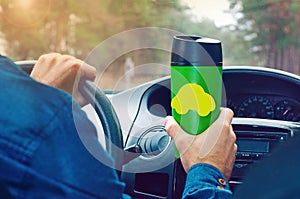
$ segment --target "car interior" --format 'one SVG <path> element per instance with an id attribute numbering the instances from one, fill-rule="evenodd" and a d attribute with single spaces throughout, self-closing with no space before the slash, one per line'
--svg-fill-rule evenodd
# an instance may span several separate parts
<path id="1" fill-rule="evenodd" d="M 297 146 L 300 141 L 300 13 L 300 0 L 269 0 L 265 1 L 227 0 L 173 0 L 115 1 L 95 0 L 88 1 L 56 0 L 0 0 L 0 54 L 9 57 L 29 75 L 40 55 L 51 52 L 73 56 L 96 68 L 97 76 L 94 82 L 84 80 L 78 83 L 82 93 L 89 104 L 81 108 L 96 127 L 99 142 L 115 162 L 115 169 L 120 180 L 126 184 L 125 193 L 135 199 L 181 199 L 184 190 L 187 176 L 180 160 L 175 155 L 176 148 L 173 141 L 166 132 L 164 125 L 165 118 L 172 115 L 171 101 L 173 96 L 171 83 L 174 79 L 170 70 L 172 63 L 172 39 L 176 36 L 186 36 L 194 38 L 220 41 L 223 47 L 211 54 L 219 54 L 220 60 L 216 61 L 210 56 L 202 56 L 203 60 L 208 60 L 218 64 L 200 66 L 222 66 L 222 98 L 221 107 L 229 107 L 234 113 L 232 126 L 236 136 L 237 151 L 231 177 L 228 182 L 233 195 L 240 199 L 251 198 L 267 198 L 261 193 L 272 190 L 274 198 L 299 198 L 300 192 L 299 184 L 300 172 L 295 173 L 300 162 Z M 4 185 L 0 180 L 0 198 L 11 198 Z M 187 54 L 199 54 L 198 51 L 191 50 Z M 280 195 L 280 189 L 289 194 L 284 196 Z"/>
<path id="2" fill-rule="evenodd" d="M 100 133 L 105 135 L 105 148 L 116 160 L 120 180 L 126 183 L 126 193 L 135 198 L 163 199 L 181 198 L 185 183 L 186 174 L 179 159 L 174 158 L 174 144 L 164 129 L 163 122 L 165 117 L 172 114 L 170 104 L 171 99 L 170 82 L 170 76 L 165 76 L 130 89 L 108 94 L 100 90 L 94 83 L 86 82 L 84 90 L 93 108 L 86 111 L 95 114 L 100 122 L 96 124 Z M 260 161 L 272 155 L 274 150 L 300 134 L 300 95 L 299 91 L 300 85 L 300 77 L 291 73 L 278 70 L 254 66 L 232 66 L 223 68 L 223 93 L 222 106 L 231 108 L 234 112 L 234 117 L 232 124 L 237 137 L 238 149 L 232 175 L 229 181 L 232 192 L 241 186 L 252 165 L 259 165 Z M 25 71 L 30 72 L 34 62 L 29 60 L 22 62 L 17 62 Z"/>

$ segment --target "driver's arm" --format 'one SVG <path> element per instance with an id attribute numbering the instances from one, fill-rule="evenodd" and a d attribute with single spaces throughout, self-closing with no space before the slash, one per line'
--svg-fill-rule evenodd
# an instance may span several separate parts
<path id="1" fill-rule="evenodd" d="M 26 73 L 22 71 L 9 59 L 0 55 L 0 84 L 2 87 L 0 101 L 1 106 L 0 123 L 1 132 L 0 141 L 0 181 L 11 194 L 15 198 L 53 198 L 57 199 L 74 198 L 86 199 L 99 198 L 130 198 L 123 193 L 125 187 L 124 183 L 120 182 L 114 169 L 112 169 L 113 161 L 101 146 L 98 141 L 96 134 L 96 129 L 88 119 L 85 114 L 69 95 L 52 87 L 43 85 L 29 77 Z M 2 195 L 0 192 L 0 199 Z"/>
<path id="2" fill-rule="evenodd" d="M 235 134 L 232 129 L 231 122 L 234 113 L 229 109 L 225 109 L 221 109 L 221 112 L 218 118 L 206 131 L 201 134 L 196 136 L 190 135 L 183 131 L 173 118 L 174 117 L 167 117 L 165 121 L 165 128 L 174 141 L 179 151 L 182 164 L 187 174 L 187 179 L 185 189 L 183 194 L 183 198 L 230 198 L 232 194 L 229 188 L 228 181 L 230 177 L 235 159 L 235 154 L 237 150 L 237 145 L 235 144 L 236 138 Z"/>
<path id="3" fill-rule="evenodd" d="M 51 53 L 40 56 L 31 73 L 31 77 L 40 82 L 63 90 L 71 94 L 80 105 L 85 105 L 85 101 L 83 97 L 78 90 L 79 81 L 84 80 L 89 80 L 94 81 L 96 74 L 96 69 L 93 67 L 85 63 L 81 60 L 69 55 L 62 55 L 58 53 Z"/>

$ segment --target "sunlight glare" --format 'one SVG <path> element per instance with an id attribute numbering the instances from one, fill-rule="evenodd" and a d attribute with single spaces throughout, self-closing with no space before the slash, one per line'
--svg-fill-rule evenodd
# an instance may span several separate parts
<path id="1" fill-rule="evenodd" d="M 38 0 L 40 1 L 34 0 L 7 0 L 5 10 L 2 10 L 3 16 L 4 19 L 10 24 L 11 24 L 16 27 L 20 28 L 31 27 L 36 25 L 40 22 L 49 14 L 50 8 L 51 0 Z"/>
<path id="2" fill-rule="evenodd" d="M 33 3 L 33 0 L 18 0 L 14 1 L 18 4 L 19 4 L 20 8 L 24 9 L 22 10 L 26 10 L 30 9 Z"/>

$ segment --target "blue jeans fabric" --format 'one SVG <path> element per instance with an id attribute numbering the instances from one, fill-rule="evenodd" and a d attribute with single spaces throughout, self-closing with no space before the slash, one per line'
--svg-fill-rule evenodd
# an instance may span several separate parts
<path id="1" fill-rule="evenodd" d="M 216 168 L 208 164 L 196 164 L 189 169 L 187 176 L 185 188 L 183 195 L 183 198 L 190 199 L 195 198 L 199 198 L 212 199 L 217 198 L 228 199 L 232 197 L 232 193 L 229 188 L 229 183 L 220 171 Z"/>
<path id="2" fill-rule="evenodd" d="M 0 98 L 0 178 L 5 184 L 9 185 L 8 189 L 15 198 L 123 198 L 124 183 L 120 182 L 116 173 L 109 165 L 113 165 L 113 161 L 106 153 L 98 142 L 96 134 L 96 130 L 85 114 L 77 103 L 73 101 L 72 97 L 66 93 L 57 89 L 39 83 L 35 81 L 22 71 L 11 61 L 4 57 L 0 57 L 0 83 L 1 87 Z M 82 138 L 86 139 L 92 147 L 96 149 L 106 165 L 102 164 L 90 154 L 81 142 Z M 79 137 L 77 129 L 86 131 Z"/>
<path id="3" fill-rule="evenodd" d="M 0 55 L 0 140 L 0 182 L 6 184 L 9 191 L 14 198 L 26 199 L 41 198 L 78 198 L 82 199 L 97 198 L 110 198 L 114 199 L 130 197 L 124 193 L 125 184 L 119 181 L 116 172 L 111 167 L 114 163 L 112 159 L 105 151 L 98 142 L 95 128 L 84 113 L 70 95 L 58 89 L 40 83 L 32 79 L 9 59 Z M 209 165 L 201 164 L 193 166 L 188 173 L 186 186 L 183 198 L 227 198 L 231 196 L 228 185 L 220 189 L 218 179 L 224 177 L 219 170 Z M 99 161 L 83 146 L 82 139 L 89 143 L 89 147 L 97 151 L 97 155 L 103 161 Z"/>

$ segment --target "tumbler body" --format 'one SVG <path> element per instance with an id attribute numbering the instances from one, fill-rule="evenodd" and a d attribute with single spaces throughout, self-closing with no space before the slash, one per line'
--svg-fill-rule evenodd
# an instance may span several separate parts
<path id="1" fill-rule="evenodd" d="M 172 115 L 182 128 L 184 130 L 188 133 L 195 135 L 199 134 L 206 130 L 217 118 L 220 111 L 222 96 L 222 53 L 221 42 L 217 40 L 195 36 L 175 36 L 173 40 L 171 63 L 171 100 Z"/>

